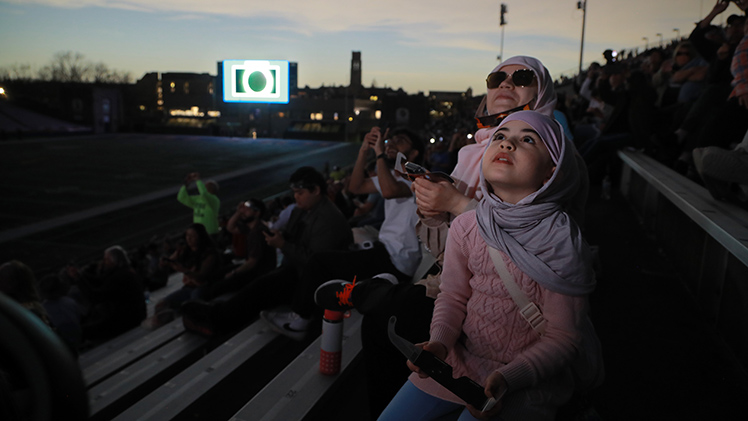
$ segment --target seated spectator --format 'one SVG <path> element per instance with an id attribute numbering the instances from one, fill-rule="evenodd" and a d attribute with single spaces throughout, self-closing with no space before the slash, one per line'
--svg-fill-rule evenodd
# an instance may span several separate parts
<path id="1" fill-rule="evenodd" d="M 183 321 L 186 328 L 202 334 L 210 335 L 217 331 L 228 331 L 245 325 L 254 319 L 260 310 L 287 302 L 287 295 L 278 291 L 294 291 L 296 287 L 302 271 L 315 253 L 331 250 L 346 250 L 352 242 L 352 235 L 346 219 L 340 211 L 329 199 L 327 193 L 327 183 L 321 173 L 311 167 L 301 167 L 290 176 L 290 183 L 296 201 L 296 205 L 283 231 L 273 230 L 269 233 L 265 233 L 266 242 L 283 253 L 283 260 L 280 266 L 246 284 L 234 295 L 226 301 L 208 303 L 200 301 L 189 301 L 182 306 Z"/>
<path id="2" fill-rule="evenodd" d="M 8 296 L 36 315 L 46 324 L 50 324 L 48 316 L 42 304 L 37 290 L 35 277 L 31 269 L 22 262 L 16 260 L 12 260 L 0 266 L 0 291 Z"/>
<path id="3" fill-rule="evenodd" d="M 302 273 L 300 283 L 294 291 L 291 312 L 262 311 L 260 316 L 278 332 L 297 340 L 303 340 L 312 319 L 318 311 L 314 302 L 314 291 L 323 283 L 332 279 L 369 278 L 384 272 L 393 275 L 400 282 L 405 283 L 410 281 L 421 260 L 421 248 L 415 229 L 418 218 L 410 181 L 396 173 L 393 169 L 398 154 L 402 154 L 409 161 L 420 163 L 424 154 L 425 145 L 417 135 L 405 129 L 396 129 L 388 139 L 389 130 L 383 134 L 376 126 L 365 137 L 351 176 L 350 191 L 359 194 L 378 192 L 385 198 L 385 219 L 379 231 L 378 241 L 371 248 L 351 251 L 329 251 L 315 254 Z M 365 172 L 366 164 L 370 150 L 374 151 L 377 161 L 377 177 L 367 178 Z"/>
<path id="4" fill-rule="evenodd" d="M 715 146 L 728 150 L 731 145 L 737 142 L 748 127 L 748 115 L 745 108 L 741 107 L 737 100 L 727 100 L 732 90 L 733 75 L 731 71 L 731 64 L 737 48 L 744 35 L 745 16 L 732 15 L 728 18 L 724 36 L 717 41 L 706 38 L 703 27 L 726 8 L 726 3 L 717 3 L 712 11 L 692 33 L 690 38 L 703 56 L 709 60 L 709 69 L 705 88 L 701 96 L 694 102 L 684 120 L 671 136 L 673 142 L 677 142 L 680 154 L 674 166 L 676 170 L 691 177 L 696 177 L 693 166 L 692 153 L 694 149 Z"/>
<path id="5" fill-rule="evenodd" d="M 245 242 L 245 248 L 244 263 L 226 273 L 224 277 L 212 283 L 206 292 L 204 298 L 211 299 L 237 290 L 253 279 L 275 268 L 277 259 L 275 249 L 269 246 L 266 241 L 263 233 L 269 230 L 265 224 L 262 218 L 266 210 L 264 203 L 260 200 L 255 198 L 239 203 L 236 212 L 232 215 L 227 224 L 227 230 L 233 234 L 240 235 Z"/>
<path id="6" fill-rule="evenodd" d="M 119 246 L 112 246 L 104 251 L 103 260 L 96 266 L 90 266 L 82 272 L 69 271 L 76 283 L 78 298 L 83 297 L 83 305 L 88 307 L 82 325 L 82 340 L 104 340 L 118 335 L 139 325 L 146 316 L 146 307 L 143 285 L 135 272 L 131 267 L 126 251 Z"/>
<path id="7" fill-rule="evenodd" d="M 748 208 L 748 131 L 744 139 L 735 149 L 729 150 L 713 146 L 694 149 L 693 154 L 695 166 L 705 185 L 715 199 L 729 201 Z"/>
<path id="8" fill-rule="evenodd" d="M 155 305 L 156 317 L 165 322 L 169 317 L 159 318 L 159 313 L 167 309 L 178 310 L 184 301 L 202 298 L 207 289 L 210 282 L 216 280 L 220 275 L 220 256 L 205 228 L 202 224 L 192 223 L 185 233 L 185 244 L 180 247 L 168 258 L 162 258 L 162 265 L 169 266 L 175 271 L 183 274 L 183 287 L 165 297 Z"/>
<path id="9" fill-rule="evenodd" d="M 82 330 L 81 323 L 83 315 L 83 311 L 77 302 L 67 295 L 69 290 L 69 285 L 65 282 L 56 274 L 51 274 L 42 278 L 39 283 L 39 290 L 42 300 L 42 304 L 48 315 L 51 324 L 56 332 L 61 338 L 76 355 L 82 342 Z"/>
<path id="10" fill-rule="evenodd" d="M 196 224 L 202 224 L 210 235 L 218 234 L 219 230 L 219 225 L 218 218 L 220 206 L 220 200 L 216 195 L 218 191 L 218 184 L 214 181 L 210 180 L 204 183 L 197 172 L 192 172 L 185 177 L 184 182 L 178 193 L 177 200 L 184 205 L 193 209 L 193 222 Z M 187 189 L 192 182 L 194 182 L 198 191 L 198 195 L 189 195 Z"/>
<path id="11" fill-rule="evenodd" d="M 145 289 L 149 291 L 154 291 L 167 285 L 169 275 L 171 271 L 166 266 L 162 265 L 160 260 L 161 254 L 159 246 L 156 242 L 149 242 L 145 248 L 145 254 L 140 260 L 138 267 L 138 273 L 143 281 Z"/>

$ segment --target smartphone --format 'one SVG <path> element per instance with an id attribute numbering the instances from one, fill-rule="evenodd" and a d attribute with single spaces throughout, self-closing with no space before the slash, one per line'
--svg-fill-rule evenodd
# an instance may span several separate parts
<path id="1" fill-rule="evenodd" d="M 265 233 L 266 233 L 269 235 L 273 235 L 273 233 L 270 228 L 266 224 L 261 221 L 260 220 L 261 230 Z"/>
<path id="2" fill-rule="evenodd" d="M 405 171 L 406 170 L 409 175 L 424 175 L 428 173 L 428 171 L 423 167 L 415 163 L 409 161 L 404 164 Z"/>

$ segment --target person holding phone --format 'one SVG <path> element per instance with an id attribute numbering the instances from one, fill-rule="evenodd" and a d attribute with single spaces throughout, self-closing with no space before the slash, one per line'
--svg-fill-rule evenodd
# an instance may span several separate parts
<path id="1" fill-rule="evenodd" d="M 403 283 L 410 281 L 420 262 L 421 256 L 421 247 L 415 231 L 417 221 L 416 208 L 410 181 L 392 169 L 399 153 L 403 155 L 407 161 L 419 163 L 424 155 L 425 143 L 418 135 L 404 128 L 382 131 L 376 127 L 365 135 L 347 188 L 354 194 L 380 193 L 384 199 L 385 217 L 373 246 L 362 250 L 338 251 L 328 251 L 316 254 L 303 271 L 300 284 L 295 290 L 290 312 L 263 311 L 260 316 L 276 331 L 297 340 L 303 339 L 310 323 L 318 311 L 314 301 L 314 292 L 323 283 L 332 279 L 370 278 L 382 273 L 387 273 L 388 282 Z M 366 177 L 366 167 L 372 150 L 376 160 L 376 177 Z"/>
<path id="2" fill-rule="evenodd" d="M 222 278 L 211 284 L 205 294 L 205 299 L 211 299 L 227 293 L 234 292 L 253 279 L 274 269 L 277 263 L 277 254 L 274 248 L 267 244 L 264 233 L 273 234 L 262 219 L 266 211 L 266 207 L 262 200 L 255 198 L 251 198 L 239 203 L 236 210 L 227 223 L 226 229 L 233 235 L 238 237 L 246 243 L 246 253 L 244 262 L 240 265 L 229 270 Z"/>

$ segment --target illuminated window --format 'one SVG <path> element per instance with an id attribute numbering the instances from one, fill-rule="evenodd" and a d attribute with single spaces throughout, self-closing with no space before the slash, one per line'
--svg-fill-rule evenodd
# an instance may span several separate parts
<path id="1" fill-rule="evenodd" d="M 214 87 L 213 82 L 210 82 L 208 85 L 208 93 L 212 95 L 213 93 L 214 95 Z"/>
<path id="2" fill-rule="evenodd" d="M 171 82 L 170 85 L 170 92 L 173 93 L 175 92 L 175 82 Z"/>
<path id="3" fill-rule="evenodd" d="M 139 109 L 142 111 L 145 111 L 146 109 L 145 105 L 140 105 Z"/>
<path id="4" fill-rule="evenodd" d="M 277 116 L 279 117 L 277 118 L 283 118 L 285 117 L 285 113 L 283 112 L 278 112 Z"/>
<path id="5" fill-rule="evenodd" d="M 373 101 L 378 101 L 378 96 L 372 95 L 371 97 L 370 95 L 370 100 Z"/>
<path id="6" fill-rule="evenodd" d="M 376 110 L 375 113 L 375 118 L 378 119 L 378 120 L 382 118 L 382 114 L 381 110 Z"/>
<path id="7" fill-rule="evenodd" d="M 189 82 L 185 82 L 183 88 L 185 94 L 189 94 Z"/>
<path id="8" fill-rule="evenodd" d="M 339 118 L 339 114 L 336 112 L 335 111 L 333 118 L 336 122 Z"/>

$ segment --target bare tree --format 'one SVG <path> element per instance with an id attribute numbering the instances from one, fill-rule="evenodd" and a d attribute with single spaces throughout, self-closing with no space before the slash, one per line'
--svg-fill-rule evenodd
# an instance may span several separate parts
<path id="1" fill-rule="evenodd" d="M 29 81 L 34 79 L 34 75 L 31 68 L 31 64 L 14 64 L 6 68 L 0 68 L 0 80 L 6 80 Z"/>
<path id="2" fill-rule="evenodd" d="M 102 61 L 93 65 L 91 72 L 92 81 L 98 83 L 130 83 L 131 77 L 128 72 L 119 72 L 109 68 Z"/>
<path id="3" fill-rule="evenodd" d="M 132 77 L 130 73 L 111 69 L 102 62 L 95 63 L 86 60 L 83 54 L 76 52 L 67 51 L 56 53 L 48 65 L 44 66 L 36 72 L 36 78 L 30 64 L 15 64 L 5 68 L 0 68 L 0 80 L 17 80 L 21 81 L 37 79 L 45 81 L 95 83 L 132 83 Z"/>
<path id="4" fill-rule="evenodd" d="M 47 80 L 62 82 L 83 82 L 87 80 L 91 71 L 91 64 L 84 61 L 84 54 L 68 51 L 66 52 L 59 52 L 55 54 L 50 64 L 44 67 L 40 71 L 40 79 Z"/>

